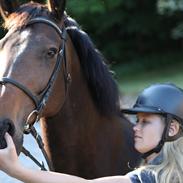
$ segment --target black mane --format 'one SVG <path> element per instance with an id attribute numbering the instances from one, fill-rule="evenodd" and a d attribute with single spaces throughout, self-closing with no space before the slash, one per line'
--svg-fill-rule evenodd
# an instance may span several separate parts
<path id="1" fill-rule="evenodd" d="M 69 17 L 65 15 L 64 18 L 64 22 L 68 33 L 70 37 L 78 54 L 81 63 L 82 69 L 86 79 L 94 101 L 100 112 L 105 115 L 111 115 L 119 112 L 119 95 L 117 85 L 112 76 L 112 74 L 105 63 L 105 60 L 101 53 L 97 50 L 88 35 L 80 29 L 78 25 L 74 20 Z M 48 11 L 47 7 L 38 3 L 28 3 L 23 5 L 14 13 L 9 17 L 5 23 L 5 27 L 9 29 L 12 27 L 19 28 L 23 28 L 28 23 L 31 18 L 39 17 L 39 16 L 47 18 L 57 22 L 52 14 Z"/>
<path id="2" fill-rule="evenodd" d="M 117 85 L 112 76 L 112 73 L 107 66 L 105 58 L 103 56 L 95 47 L 88 35 L 80 29 L 77 23 L 72 18 L 68 17 L 66 18 L 65 19 L 65 24 L 67 31 L 69 34 L 71 38 L 77 52 L 81 63 L 81 65 L 93 98 L 100 111 L 106 115 L 114 114 L 115 113 L 119 111 L 119 95 Z"/>

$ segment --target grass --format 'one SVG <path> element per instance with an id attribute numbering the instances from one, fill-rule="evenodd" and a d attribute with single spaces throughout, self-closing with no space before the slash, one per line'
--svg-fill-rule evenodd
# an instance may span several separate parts
<path id="1" fill-rule="evenodd" d="M 124 95 L 135 96 L 146 87 L 154 83 L 160 83 L 169 82 L 173 83 L 182 88 L 183 88 L 183 55 L 181 54 L 171 54 L 164 56 L 165 55 L 160 55 L 152 57 L 146 57 L 139 59 L 135 62 L 132 62 L 128 64 L 119 65 L 112 68 L 113 69 L 115 73 L 115 77 L 119 85 L 120 92 Z"/>

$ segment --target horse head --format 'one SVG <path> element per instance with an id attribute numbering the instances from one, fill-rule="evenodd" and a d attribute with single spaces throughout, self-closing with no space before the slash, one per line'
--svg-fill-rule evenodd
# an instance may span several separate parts
<path id="1" fill-rule="evenodd" d="M 5 147 L 4 134 L 8 131 L 13 137 L 18 153 L 20 153 L 23 140 L 23 133 L 31 125 L 43 116 L 49 117 L 55 115 L 64 102 L 64 98 L 66 94 L 67 82 L 69 80 L 68 65 L 65 59 L 66 32 L 64 28 L 62 18 L 64 14 L 65 4 L 65 0 L 49 0 L 46 5 L 31 2 L 26 4 L 21 5 L 16 1 L 12 1 L 0 0 L 0 8 L 1 14 L 4 20 L 4 27 L 8 30 L 6 35 L 0 40 L 0 92 L 0 141 L 3 142 L 0 148 Z M 47 102 L 51 107 L 47 108 Z M 61 92 L 57 93 L 58 87 Z"/>
<path id="2" fill-rule="evenodd" d="M 48 0 L 46 5 L 32 2 L 20 5 L 14 0 L 0 0 L 0 11 L 4 21 L 4 26 L 8 31 L 6 35 L 0 41 L 0 134 L 1 148 L 5 147 L 4 133 L 9 132 L 13 137 L 18 153 L 20 153 L 23 141 L 23 136 L 24 132 L 29 133 L 32 125 L 40 119 L 41 123 L 42 133 L 46 151 L 56 171 L 76 175 L 87 178 L 93 178 L 110 175 L 117 175 L 128 172 L 127 162 L 131 161 L 135 164 L 138 158 L 137 153 L 133 147 L 133 140 L 132 125 L 120 112 L 118 87 L 110 71 L 105 63 L 105 59 L 95 46 L 87 34 L 81 30 L 77 23 L 64 13 L 65 5 L 65 0 Z M 69 85 L 72 77 L 72 83 Z"/>

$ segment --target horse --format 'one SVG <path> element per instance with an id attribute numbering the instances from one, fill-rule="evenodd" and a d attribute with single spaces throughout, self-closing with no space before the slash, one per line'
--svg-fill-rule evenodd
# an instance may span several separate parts
<path id="1" fill-rule="evenodd" d="M 129 163 L 135 166 L 139 160 L 139 155 L 133 147 L 133 125 L 120 111 L 118 87 L 108 66 L 104 57 L 96 47 L 87 34 L 79 26 L 75 20 L 68 16 L 65 10 L 65 0 L 49 0 L 44 4 L 36 2 L 29 2 L 21 4 L 14 0 L 12 1 L 0 0 L 0 9 L 4 22 L 4 28 L 7 29 L 7 34 L 0 40 L 0 85 L 0 118 L 1 142 L 0 147 L 4 148 L 6 143 L 3 137 L 6 131 L 12 135 L 18 155 L 22 149 L 24 131 L 34 125 L 34 121 L 39 121 L 41 127 L 44 145 L 48 156 L 52 163 L 55 171 L 75 175 L 86 178 L 95 178 L 103 176 L 119 175 L 127 173 L 130 170 Z"/>

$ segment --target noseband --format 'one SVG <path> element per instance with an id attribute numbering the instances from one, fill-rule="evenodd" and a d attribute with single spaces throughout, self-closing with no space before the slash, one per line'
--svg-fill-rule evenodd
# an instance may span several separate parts
<path id="1" fill-rule="evenodd" d="M 48 82 L 46 86 L 43 90 L 39 96 L 34 95 L 29 89 L 17 81 L 11 78 L 6 77 L 2 77 L 0 80 L 0 85 L 4 85 L 8 83 L 13 85 L 23 91 L 33 102 L 35 106 L 35 109 L 28 115 L 25 126 L 24 131 L 25 134 L 31 133 L 35 138 L 41 149 L 44 155 L 46 160 L 47 160 L 47 156 L 44 151 L 43 144 L 41 148 L 42 141 L 35 130 L 33 126 L 34 123 L 40 119 L 42 112 L 48 101 L 50 95 L 53 89 L 53 86 L 63 63 L 65 74 L 64 72 L 65 89 L 65 93 L 67 93 L 68 84 L 71 80 L 71 76 L 69 72 L 68 71 L 66 58 L 65 53 L 65 44 L 67 37 L 67 33 L 65 28 L 63 26 L 61 30 L 54 22 L 53 22 L 44 18 L 38 17 L 39 18 L 34 18 L 29 21 L 27 25 L 28 26 L 33 25 L 31 24 L 42 23 L 47 24 L 47 25 L 52 27 L 57 32 L 60 37 L 62 41 L 57 57 L 56 63 L 53 70 Z M 33 121 L 30 126 L 30 121 L 31 117 L 33 117 L 36 116 Z M 26 151 L 27 150 L 23 148 L 25 152 L 24 152 L 26 155 L 30 153 Z M 44 167 L 40 167 L 43 168 L 44 170 Z"/>

